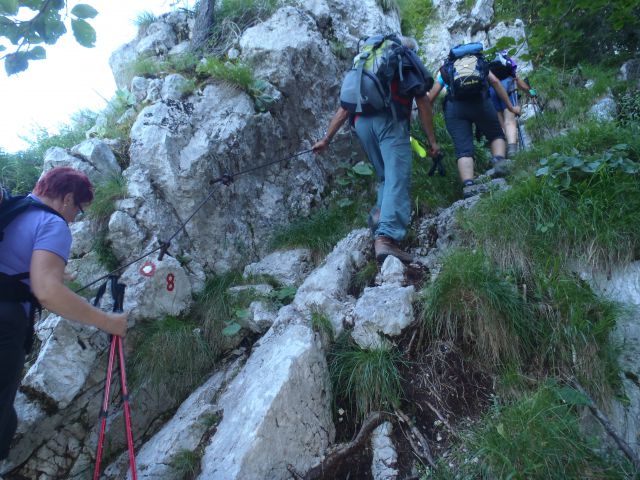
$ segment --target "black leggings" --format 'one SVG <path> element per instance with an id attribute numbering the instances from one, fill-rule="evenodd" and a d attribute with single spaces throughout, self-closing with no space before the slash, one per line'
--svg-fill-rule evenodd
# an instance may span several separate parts
<path id="1" fill-rule="evenodd" d="M 8 456 L 11 442 L 17 427 L 17 415 L 13 405 L 20 382 L 26 354 L 24 346 L 26 337 L 29 333 L 29 320 L 22 305 L 18 303 L 0 302 L 0 461 Z"/>

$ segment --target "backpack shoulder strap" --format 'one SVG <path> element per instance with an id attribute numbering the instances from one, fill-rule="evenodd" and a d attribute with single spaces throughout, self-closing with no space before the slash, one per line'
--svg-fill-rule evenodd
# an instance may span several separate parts
<path id="1" fill-rule="evenodd" d="M 54 209 L 38 201 L 27 195 L 23 195 L 4 198 L 0 207 L 0 241 L 2 241 L 4 229 L 16 218 L 31 207 L 46 211 L 59 217 L 66 221 L 62 215 Z"/>

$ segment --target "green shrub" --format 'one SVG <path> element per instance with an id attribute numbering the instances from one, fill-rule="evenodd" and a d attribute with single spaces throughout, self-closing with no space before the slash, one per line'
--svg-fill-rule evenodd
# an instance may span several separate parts
<path id="1" fill-rule="evenodd" d="M 422 37 L 426 27 L 434 15 L 435 11 L 431 0 L 397 0 L 397 8 L 400 14 L 401 22 L 401 30 L 407 35 L 418 37 Z"/>
<path id="2" fill-rule="evenodd" d="M 110 242 L 107 238 L 107 230 L 102 228 L 96 235 L 93 243 L 92 250 L 95 251 L 99 263 L 103 266 L 110 272 L 114 270 L 120 266 L 120 263 L 114 252 Z"/>
<path id="3" fill-rule="evenodd" d="M 178 397 L 182 397 L 192 391 L 210 372 L 215 360 L 216 352 L 201 333 L 200 325 L 192 320 L 167 316 L 163 319 L 147 321 L 139 326 L 140 335 L 132 356 L 132 385 L 139 386 L 148 381 L 152 386 L 162 386 Z"/>
<path id="4" fill-rule="evenodd" d="M 640 124 L 640 89 L 630 89 L 625 91 L 617 96 L 618 111 L 619 111 L 618 119 L 622 125 L 636 124 Z"/>
<path id="5" fill-rule="evenodd" d="M 322 334 L 326 336 L 329 340 L 333 340 L 334 334 L 334 329 L 330 319 L 327 315 L 317 310 L 312 310 L 311 315 L 311 326 L 314 331 Z"/>
<path id="6" fill-rule="evenodd" d="M 577 408 L 585 404 L 585 399 L 575 390 L 553 384 L 547 384 L 513 404 L 497 404 L 473 430 L 468 433 L 453 462 L 448 460 L 453 467 L 441 467 L 435 478 L 525 479 L 529 480 L 600 479 L 620 479 L 633 478 L 629 463 L 616 456 L 606 454 L 597 440 L 585 437 L 580 428 Z"/>
<path id="7" fill-rule="evenodd" d="M 152 57 L 138 57 L 126 66 L 127 73 L 129 80 L 136 76 L 147 77 L 157 77 L 163 70 L 163 63 Z"/>
<path id="8" fill-rule="evenodd" d="M 402 396 L 401 377 L 398 369 L 404 361 L 401 353 L 397 350 L 380 348 L 365 350 L 356 345 L 348 336 L 344 335 L 335 345 L 328 357 L 330 374 L 334 390 L 334 395 L 345 398 L 355 407 L 356 415 L 360 421 L 369 413 L 374 411 L 394 409 L 398 406 Z"/>
<path id="9" fill-rule="evenodd" d="M 423 327 L 430 337 L 464 343 L 475 358 L 479 359 L 489 367 L 517 363 L 525 358 L 532 348 L 531 342 L 533 331 L 533 313 L 516 288 L 512 279 L 508 279 L 492 266 L 484 255 L 460 249 L 449 254 L 443 263 L 442 269 L 435 281 L 427 288 L 424 295 L 423 318 Z"/>

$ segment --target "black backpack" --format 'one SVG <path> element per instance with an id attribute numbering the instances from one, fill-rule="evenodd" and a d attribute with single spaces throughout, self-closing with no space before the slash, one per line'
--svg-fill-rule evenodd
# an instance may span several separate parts
<path id="1" fill-rule="evenodd" d="M 510 57 L 500 51 L 495 57 L 489 64 L 489 69 L 499 80 L 503 80 L 514 76 L 514 62 Z"/>
<path id="2" fill-rule="evenodd" d="M 489 65 L 482 53 L 482 44 L 476 42 L 457 46 L 451 49 L 447 60 L 441 68 L 440 73 L 448 88 L 450 97 L 454 99 L 473 99 L 482 98 L 485 94 L 488 88 Z"/>
<path id="3" fill-rule="evenodd" d="M 63 218 L 56 210 L 26 195 L 14 196 L 10 195 L 8 191 L 0 186 L 0 249 L 3 248 L 2 242 L 4 234 L 4 229 L 16 218 L 21 214 L 31 208 L 41 209 Z M 0 301 L 23 302 L 31 302 L 38 306 L 38 304 L 27 285 L 21 281 L 29 278 L 29 272 L 9 275 L 0 271 Z"/>

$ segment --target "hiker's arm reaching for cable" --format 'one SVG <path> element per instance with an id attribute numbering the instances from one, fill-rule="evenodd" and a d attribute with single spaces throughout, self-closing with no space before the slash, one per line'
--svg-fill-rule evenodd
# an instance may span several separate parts
<path id="1" fill-rule="evenodd" d="M 430 156 L 435 157 L 440 153 L 440 150 L 436 140 L 433 122 L 432 104 L 427 95 L 415 99 L 421 124 L 429 142 L 430 146 Z"/>
<path id="2" fill-rule="evenodd" d="M 500 81 L 494 74 L 490 72 L 488 76 L 488 79 L 497 94 L 507 107 L 509 111 L 510 111 L 516 115 L 521 115 L 521 108 L 518 106 L 514 106 L 511 101 L 508 94 L 502 85 Z"/>
<path id="3" fill-rule="evenodd" d="M 530 85 L 522 79 L 516 75 L 515 79 L 517 87 L 528 94 L 531 97 L 535 97 L 536 93 L 535 89 L 532 89 Z"/>
<path id="4" fill-rule="evenodd" d="M 127 325 L 127 313 L 110 314 L 92 306 L 83 298 L 73 292 L 63 284 L 63 279 L 65 264 L 61 257 L 51 252 L 44 250 L 35 250 L 32 255 L 30 267 L 30 274 L 31 286 L 33 293 L 43 307 L 63 317 L 81 323 L 95 326 L 108 333 L 121 336 L 126 335 Z"/>
<path id="5" fill-rule="evenodd" d="M 327 148 L 333 137 L 348 118 L 350 113 L 341 106 L 340 106 L 330 122 L 329 126 L 325 135 L 322 139 L 318 141 L 312 146 L 312 150 L 316 153 L 321 153 Z"/>

